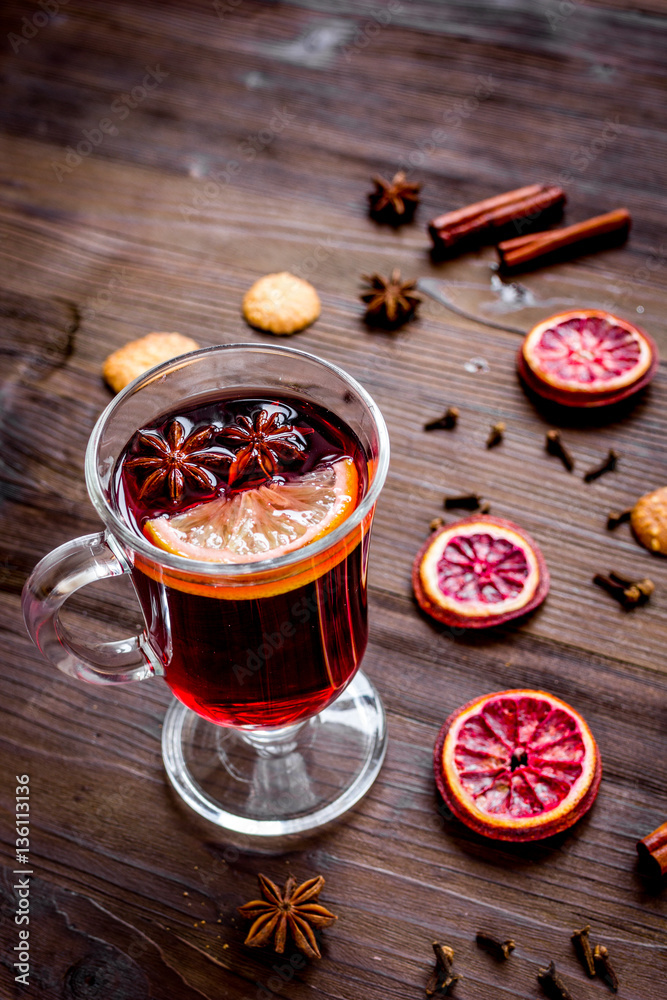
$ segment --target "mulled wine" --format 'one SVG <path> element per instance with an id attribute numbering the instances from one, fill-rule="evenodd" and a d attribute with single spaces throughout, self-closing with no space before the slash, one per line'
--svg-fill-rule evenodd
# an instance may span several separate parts
<path id="1" fill-rule="evenodd" d="M 224 726 L 257 728 L 286 726 L 311 717 L 333 702 L 353 677 L 367 644 L 366 573 L 369 535 L 363 524 L 354 538 L 308 560 L 308 546 L 331 533 L 359 505 L 367 487 L 367 460 L 355 433 L 332 412 L 308 400 L 287 394 L 276 396 L 245 390 L 243 394 L 210 396 L 167 413 L 135 433 L 118 459 L 115 472 L 115 507 L 125 522 L 155 545 L 157 567 L 161 550 L 211 564 L 264 564 L 290 552 L 303 551 L 304 562 L 290 578 L 275 579 L 268 570 L 254 585 L 244 587 L 197 585 L 197 574 L 165 573 L 137 558 L 131 574 L 143 610 L 151 645 L 162 660 L 166 681 L 179 700 L 203 717 Z"/>

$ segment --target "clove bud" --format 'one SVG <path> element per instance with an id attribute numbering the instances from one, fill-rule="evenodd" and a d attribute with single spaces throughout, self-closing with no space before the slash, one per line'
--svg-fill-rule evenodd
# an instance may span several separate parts
<path id="1" fill-rule="evenodd" d="M 486 448 L 490 449 L 495 447 L 503 441 L 504 434 L 506 426 L 504 422 L 500 421 L 493 425 L 492 424 L 486 444 Z"/>
<path id="2" fill-rule="evenodd" d="M 537 975 L 538 980 L 546 995 L 552 1000 L 573 1000 L 572 996 L 565 984 L 557 972 L 553 961 L 551 961 L 548 969 L 540 969 Z"/>
<path id="3" fill-rule="evenodd" d="M 630 608 L 646 603 L 655 589 L 653 582 L 647 578 L 637 581 L 633 581 L 610 570 L 608 576 L 597 574 L 593 577 L 593 582 L 607 592 L 623 606 Z"/>
<path id="4" fill-rule="evenodd" d="M 432 945 L 436 960 L 436 966 L 426 986 L 425 990 L 427 997 L 443 997 L 449 995 L 450 990 L 460 977 L 452 973 L 454 954 L 453 949 L 434 941 Z"/>
<path id="5" fill-rule="evenodd" d="M 632 512 L 632 507 L 620 512 L 612 512 L 608 514 L 607 523 L 607 530 L 614 530 L 619 524 L 628 522 L 630 520 Z"/>
<path id="6" fill-rule="evenodd" d="M 476 942 L 478 946 L 489 954 L 498 961 L 504 961 L 508 959 L 511 953 L 516 947 L 515 943 L 512 939 L 500 940 L 484 933 L 478 932 L 476 936 Z"/>
<path id="7" fill-rule="evenodd" d="M 572 942 L 578 957 L 585 971 L 590 978 L 594 978 L 596 974 L 593 951 L 589 939 L 590 925 L 587 925 L 580 930 L 574 932 L 571 936 Z"/>
<path id="8" fill-rule="evenodd" d="M 423 429 L 426 431 L 441 429 L 455 429 L 459 415 L 459 410 L 455 407 L 449 407 L 443 416 L 430 421 L 424 425 Z"/>
<path id="9" fill-rule="evenodd" d="M 608 950 L 604 945 L 596 945 L 594 953 L 595 968 L 599 976 L 610 988 L 614 992 L 618 992 L 619 984 L 618 978 L 610 962 Z"/>
<path id="10" fill-rule="evenodd" d="M 444 502 L 444 506 L 445 510 L 453 510 L 457 509 L 475 511 L 479 509 L 482 503 L 481 497 L 476 494 L 468 494 L 466 495 L 451 497 L 445 497 Z"/>
<path id="11" fill-rule="evenodd" d="M 617 468 L 618 454 L 612 449 L 610 449 L 607 457 L 600 465 L 589 470 L 583 476 L 584 482 L 589 483 L 597 479 L 608 471 L 613 471 Z"/>
<path id="12" fill-rule="evenodd" d="M 558 430 L 549 430 L 546 434 L 546 449 L 549 454 L 559 458 L 568 472 L 572 472 L 574 467 L 574 461 L 570 453 L 563 443 Z"/>

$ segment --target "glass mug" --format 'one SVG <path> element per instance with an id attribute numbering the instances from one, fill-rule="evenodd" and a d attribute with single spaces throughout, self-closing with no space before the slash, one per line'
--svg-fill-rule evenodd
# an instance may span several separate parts
<path id="1" fill-rule="evenodd" d="M 24 586 L 23 605 L 27 628 L 44 657 L 68 675 L 98 684 L 136 681 L 162 675 L 176 697 L 164 717 L 162 749 L 167 776 L 184 801 L 202 816 L 228 830 L 252 837 L 278 837 L 314 830 L 339 817 L 366 793 L 378 774 L 387 745 L 384 710 L 375 688 L 358 669 L 367 641 L 366 593 L 369 540 L 375 507 L 389 464 L 389 440 L 384 420 L 375 402 L 355 380 L 334 365 L 292 348 L 240 344 L 203 349 L 155 367 L 129 385 L 105 408 L 90 437 L 85 463 L 87 489 L 106 530 L 65 543 L 41 560 Z M 253 562 L 225 563 L 196 560 L 157 547 L 130 525 L 117 504 L 115 477 L 119 458 L 135 432 L 165 415 L 220 396 L 293 398 L 325 408 L 351 429 L 362 449 L 367 485 L 355 509 L 330 532 L 300 548 Z M 58 616 L 65 599 L 87 583 L 129 573 L 147 626 L 141 634 L 122 641 L 86 644 L 73 640 Z"/>

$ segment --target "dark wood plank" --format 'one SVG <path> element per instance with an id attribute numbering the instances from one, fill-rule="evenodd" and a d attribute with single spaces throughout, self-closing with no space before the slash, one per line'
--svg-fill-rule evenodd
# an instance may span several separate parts
<path id="1" fill-rule="evenodd" d="M 664 888 L 648 882 L 636 868 L 634 841 L 667 817 L 666 563 L 637 547 L 625 525 L 609 536 L 605 516 L 667 480 L 665 368 L 641 401 L 611 419 L 571 420 L 561 428 L 577 460 L 572 476 L 542 450 L 551 415 L 532 406 L 515 379 L 514 356 L 520 338 L 425 301 L 420 320 L 394 335 L 371 334 L 360 321 L 359 274 L 400 266 L 406 274 L 440 279 L 450 300 L 467 314 L 522 328 L 570 304 L 605 305 L 645 325 L 667 357 L 664 97 L 667 18 L 660 0 L 535 5 L 525 0 L 377 5 L 370 0 L 220 3 L 68 3 L 24 44 L 9 40 L 35 12 L 12 0 L 0 12 L 6 98 L 0 108 L 0 306 L 2 486 L 0 592 L 3 629 L 0 825 L 1 987 L 3 997 L 27 995 L 13 980 L 13 774 L 30 772 L 33 815 L 32 991 L 44 999 L 104 994 L 124 999 L 264 996 L 374 998 L 420 995 L 431 969 L 430 942 L 437 937 L 454 946 L 462 998 L 535 997 L 537 969 L 553 957 L 578 998 L 592 1000 L 605 988 L 584 978 L 568 936 L 586 921 L 611 948 L 627 1000 L 667 999 Z M 35 562 L 58 543 L 100 526 L 82 484 L 86 439 L 110 395 L 99 375 L 106 353 L 150 329 L 176 329 L 207 344 L 263 340 L 240 318 L 240 297 L 256 275 L 287 268 L 311 278 L 323 297 L 323 318 L 291 343 L 342 364 L 377 397 L 390 427 L 394 460 L 377 515 L 371 567 L 372 637 L 364 666 L 381 691 L 389 715 L 390 751 L 377 785 L 344 823 L 285 855 L 264 858 L 239 850 L 179 806 L 164 779 L 158 739 L 170 693 L 161 681 L 121 690 L 78 684 L 53 672 L 30 644 L 19 614 L 20 587 Z M 487 842 L 438 810 L 431 770 L 432 743 L 447 713 L 476 694 L 517 685 L 549 689 L 582 710 L 601 746 L 605 777 L 594 810 L 569 833 L 542 844 L 514 847 Z M 525 622 L 471 637 L 453 635 L 417 612 L 410 590 L 411 563 L 445 494 L 482 491 L 496 513 L 522 522 L 545 551 L 554 583 L 545 607 Z M 569 221 L 625 204 L 635 220 L 628 246 L 520 278 L 536 304 L 509 311 L 491 270 L 491 249 L 440 266 L 430 262 L 424 224 L 435 212 L 536 180 L 560 180 L 567 189 Z M 326 901 L 341 919 L 327 933 L 323 962 L 291 975 L 272 953 L 246 950 L 236 906 L 255 895 L 255 873 L 326 875 Z M 368 221 L 364 202 L 370 174 L 405 165 L 425 187 L 416 225 L 393 233 Z M 137 613 L 130 590 L 117 581 L 78 596 L 67 617 L 73 628 L 111 637 L 136 629 Z M 628 615 L 591 585 L 592 573 L 611 568 L 653 577 L 657 590 L 649 605 Z M 517 951 L 501 968 L 474 946 L 481 927 L 516 937 Z M 118 127 L 69 170 L 65 155 L 108 115 Z M 169 75 L 123 117 L 116 102 L 156 66 Z M 588 486 L 580 477 L 613 445 L 621 454 L 618 471 Z M 453 403 L 462 411 L 456 432 L 424 434 L 421 424 Z M 507 421 L 506 441 L 491 453 L 483 447 L 490 424 L 499 418 Z M 464 363 L 484 357 L 489 371 L 471 374 Z M 235 158 L 241 167 L 228 181 L 224 173 Z"/>

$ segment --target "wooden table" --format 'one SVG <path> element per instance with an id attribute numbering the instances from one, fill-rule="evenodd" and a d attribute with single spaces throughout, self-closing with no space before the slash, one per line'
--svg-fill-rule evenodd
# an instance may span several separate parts
<path id="1" fill-rule="evenodd" d="M 667 563 L 637 546 L 626 525 L 607 533 L 606 514 L 667 481 L 667 379 L 663 363 L 651 389 L 623 414 L 560 424 L 577 462 L 573 475 L 543 451 L 550 415 L 534 407 L 515 378 L 517 337 L 427 301 L 420 320 L 392 335 L 369 332 L 360 320 L 359 274 L 399 267 L 409 276 L 440 277 L 453 303 L 466 312 L 520 327 L 569 305 L 606 305 L 647 327 L 667 357 L 664 98 L 667 21 L 663 0 L 576 3 L 305 0 L 301 2 L 48 0 L 44 8 L 9 0 L 2 11 L 4 97 L 1 157 L 2 463 L 2 844 L 0 993 L 5 997 L 185 1000 L 266 997 L 406 998 L 424 996 L 434 938 L 455 948 L 461 1000 L 538 996 L 537 969 L 554 958 L 576 999 L 603 998 L 605 985 L 587 980 L 572 950 L 569 933 L 586 922 L 614 956 L 625 1000 L 667 999 L 665 893 L 636 869 L 635 841 L 667 818 Z M 265 341 L 240 318 L 241 294 L 262 273 L 285 269 L 310 277 L 324 300 L 321 320 L 290 343 L 343 364 L 377 399 L 389 423 L 394 459 L 377 515 L 371 562 L 371 643 L 364 663 L 388 709 L 390 742 L 386 763 L 371 793 L 340 827 L 286 856 L 263 858 L 231 849 L 216 829 L 202 830 L 176 802 L 165 782 L 158 739 L 169 692 L 161 681 L 122 689 L 87 686 L 56 674 L 30 644 L 20 616 L 20 590 L 35 561 L 59 543 L 99 527 L 82 481 L 85 441 L 110 395 L 99 374 L 107 352 L 151 330 L 177 330 L 205 344 Z M 553 840 L 514 848 L 485 840 L 438 814 L 431 768 L 432 743 L 447 713 L 478 694 L 518 686 L 545 688 L 572 703 L 587 718 L 601 748 L 605 776 L 594 809 L 575 828 Z M 410 565 L 447 493 L 482 492 L 496 514 L 518 520 L 543 547 L 553 579 L 547 603 L 527 622 L 477 635 L 455 636 L 419 614 L 411 598 Z M 570 222 L 625 204 L 635 220 L 629 245 L 524 276 L 537 304 L 509 313 L 491 284 L 491 248 L 439 266 L 430 262 L 424 224 L 434 214 L 517 186 L 546 180 L 564 183 Z M 258 870 L 275 877 L 326 875 L 325 901 L 340 917 L 325 936 L 324 960 L 292 975 L 271 953 L 246 949 L 236 906 L 255 895 Z M 29 774 L 31 798 L 30 987 L 14 983 L 14 775 Z M 365 212 L 370 175 L 403 166 L 425 186 L 416 223 L 395 231 L 372 223 Z M 83 592 L 71 605 L 72 626 L 113 637 L 135 628 L 138 614 L 129 589 L 108 585 Z M 610 568 L 654 579 L 656 591 L 648 606 L 628 613 L 590 583 L 593 574 Z M 515 938 L 517 950 L 502 967 L 475 948 L 475 932 L 483 928 Z M 587 486 L 581 477 L 612 446 L 621 454 L 618 470 Z M 456 432 L 423 433 L 422 424 L 455 403 L 462 413 Z M 508 425 L 503 445 L 485 450 L 488 427 L 500 418 Z M 485 359 L 488 371 L 467 371 L 473 357 Z"/>

